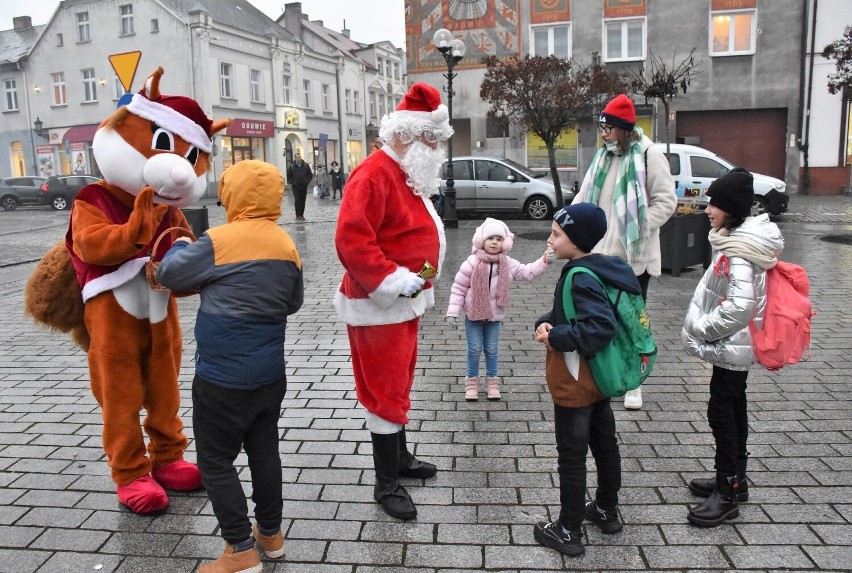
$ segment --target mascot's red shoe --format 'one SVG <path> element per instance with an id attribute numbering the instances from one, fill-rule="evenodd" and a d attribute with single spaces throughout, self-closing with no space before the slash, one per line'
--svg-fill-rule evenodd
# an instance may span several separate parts
<path id="1" fill-rule="evenodd" d="M 202 488 L 201 475 L 196 465 L 182 460 L 178 460 L 171 463 L 153 469 L 151 474 L 154 480 L 165 489 L 176 491 L 194 491 Z"/>
<path id="2" fill-rule="evenodd" d="M 153 515 L 161 513 L 169 506 L 170 501 L 163 487 L 159 484 L 148 474 L 126 485 L 117 485 L 117 493 L 119 502 L 135 513 L 142 515 Z"/>

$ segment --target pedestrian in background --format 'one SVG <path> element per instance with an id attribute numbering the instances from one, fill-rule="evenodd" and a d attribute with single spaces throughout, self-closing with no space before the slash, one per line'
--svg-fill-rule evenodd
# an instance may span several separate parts
<path id="1" fill-rule="evenodd" d="M 200 290 L 200 302 L 194 334 L 197 342 L 196 371 L 192 386 L 193 426 L 199 469 L 227 548 L 218 560 L 200 566 L 199 573 L 261 572 L 261 564 L 255 541 L 270 559 L 284 555 L 284 540 L 281 530 L 283 504 L 278 422 L 287 384 L 285 365 L 285 333 L 288 316 L 299 310 L 303 302 L 303 279 L 299 254 L 290 236 L 278 225 L 284 184 L 280 173 L 273 165 L 257 160 L 240 161 L 223 172 L 219 187 L 219 199 L 226 209 L 227 223 L 211 229 L 194 243 L 185 238 L 177 239 L 158 267 L 158 282 L 175 291 Z M 248 459 L 256 523 L 249 521 L 245 493 L 234 463 L 243 448 Z"/>
<path id="2" fill-rule="evenodd" d="M 343 194 L 344 175 L 337 162 L 333 161 L 331 165 L 331 169 L 328 173 L 331 182 L 332 192 L 332 200 L 337 197 L 338 192 L 340 193 L 340 197 L 342 200 Z"/>
<path id="3" fill-rule="evenodd" d="M 738 516 L 738 501 L 748 501 L 748 488 L 746 476 L 748 427 L 746 385 L 748 370 L 755 361 L 749 324 L 753 319 L 757 328 L 761 328 L 766 304 L 766 270 L 774 267 L 785 243 L 780 231 L 766 214 L 749 218 L 753 201 L 753 175 L 744 169 L 736 168 L 711 183 L 706 194 L 710 201 L 705 210 L 712 224 L 709 239 L 714 252 L 713 263 L 704 274 L 694 293 L 685 318 L 681 339 L 687 351 L 712 365 L 707 416 L 715 443 L 715 477 L 694 479 L 688 484 L 692 492 L 708 499 L 688 512 L 688 520 L 698 526 L 713 527 Z"/>
<path id="4" fill-rule="evenodd" d="M 297 151 L 294 157 L 294 162 L 288 167 L 287 174 L 287 179 L 293 189 L 296 219 L 298 221 L 305 221 L 304 212 L 308 186 L 313 178 L 313 174 L 310 167 L 302 158 L 301 153 Z"/>
<path id="5" fill-rule="evenodd" d="M 536 322 L 535 339 L 547 348 L 546 381 L 554 403 L 555 438 L 557 447 L 561 510 L 555 522 L 538 522 L 534 527 L 534 537 L 538 543 L 570 556 L 577 556 L 586 552 L 582 542 L 581 526 L 584 518 L 596 524 L 604 534 L 618 533 L 623 527 L 617 513 L 618 495 L 621 485 L 621 461 L 611 400 L 599 391 L 585 358 L 605 348 L 616 335 L 616 317 L 603 286 L 595 277 L 585 272 L 574 274 L 571 284 L 565 284 L 567 276 L 573 267 L 587 267 L 602 280 L 627 292 L 640 294 L 641 288 L 631 267 L 620 258 L 601 254 L 589 254 L 605 234 L 608 224 L 603 209 L 587 203 L 577 203 L 554 213 L 548 245 L 558 259 L 566 261 L 555 289 L 552 309 Z M 597 488 L 594 501 L 586 503 L 586 457 L 589 448 L 594 458 L 597 474 Z M 569 322 L 562 302 L 567 288 L 576 310 L 576 320 Z M 569 368 L 564 355 L 575 351 L 579 356 L 578 367 Z"/>
<path id="6" fill-rule="evenodd" d="M 488 217 L 475 231 L 472 240 L 472 255 L 462 263 L 452 286 L 446 317 L 448 322 L 455 324 L 459 315 L 464 311 L 467 346 L 467 366 L 465 384 L 465 400 L 478 401 L 480 358 L 484 350 L 485 357 L 487 396 L 489 400 L 499 400 L 501 396 L 498 374 L 499 356 L 499 338 L 502 322 L 509 305 L 509 292 L 513 280 L 529 281 L 541 275 L 549 268 L 550 262 L 547 251 L 538 259 L 528 264 L 523 264 L 506 254 L 512 249 L 514 236 L 503 221 Z"/>
<path id="7" fill-rule="evenodd" d="M 327 198 L 327 184 L 328 176 L 326 170 L 324 166 L 320 165 L 317 168 L 315 179 L 315 184 L 318 188 L 319 191 L 318 196 L 321 198 Z"/>
<path id="8" fill-rule="evenodd" d="M 635 123 L 636 117 L 633 102 L 622 93 L 611 100 L 600 114 L 599 128 L 605 144 L 594 156 L 578 193 L 573 203 L 588 202 L 600 206 L 605 212 L 608 224 L 607 233 L 592 252 L 617 256 L 626 261 L 632 268 L 639 281 L 643 299 L 647 299 L 647 291 L 651 276 L 659 276 L 661 272 L 660 228 L 673 214 L 677 205 L 675 186 L 666 157 L 653 146 L 652 142 Z M 626 393 L 623 406 L 628 409 L 640 409 L 642 405 L 641 387 Z"/>

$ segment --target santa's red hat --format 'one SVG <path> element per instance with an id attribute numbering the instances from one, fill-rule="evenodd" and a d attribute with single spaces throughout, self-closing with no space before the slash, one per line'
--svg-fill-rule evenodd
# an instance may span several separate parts
<path id="1" fill-rule="evenodd" d="M 448 121 L 449 117 L 448 108 L 442 103 L 440 94 L 436 88 L 424 82 L 419 82 L 414 84 L 403 98 L 401 102 L 395 109 L 395 114 L 402 114 L 416 116 L 422 116 L 422 119 L 433 123 L 437 125 Z"/>
<path id="2" fill-rule="evenodd" d="M 208 118 L 196 101 L 186 96 L 178 96 L 160 95 L 157 85 L 152 89 L 152 78 L 149 78 L 145 85 L 138 93 L 134 95 L 127 107 L 130 112 L 155 123 L 159 126 L 176 134 L 202 151 L 209 153 L 212 149 L 211 134 L 212 120 Z"/>
<path id="3" fill-rule="evenodd" d="M 620 94 L 610 101 L 601 113 L 599 122 L 604 123 L 630 131 L 634 130 L 636 118 L 634 104 L 626 95 Z"/>

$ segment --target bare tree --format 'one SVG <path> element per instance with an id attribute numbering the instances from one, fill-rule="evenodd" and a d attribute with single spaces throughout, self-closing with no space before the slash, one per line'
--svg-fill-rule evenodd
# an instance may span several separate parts
<path id="1" fill-rule="evenodd" d="M 601 65 L 582 65 L 571 59 L 567 60 L 554 57 L 526 56 L 521 59 L 501 60 L 493 56 L 484 59 L 487 69 L 480 90 L 480 97 L 491 104 L 487 115 L 491 119 L 516 122 L 542 139 L 547 149 L 550 169 L 556 192 L 557 209 L 564 206 L 556 162 L 555 143 L 560 134 L 590 116 L 593 103 L 602 96 L 614 95 L 625 90 L 626 85 L 620 75 Z"/>
<path id="2" fill-rule="evenodd" d="M 672 100 L 686 93 L 693 78 L 704 71 L 700 68 L 701 63 L 694 60 L 694 47 L 682 61 L 676 63 L 677 53 L 673 54 L 670 67 L 663 61 L 662 57 L 658 57 L 649 51 L 649 65 L 647 69 L 644 65 L 637 71 L 633 70 L 625 73 L 633 93 L 643 95 L 646 101 L 658 98 L 663 105 L 664 110 L 667 153 L 670 153 L 669 115 Z"/>

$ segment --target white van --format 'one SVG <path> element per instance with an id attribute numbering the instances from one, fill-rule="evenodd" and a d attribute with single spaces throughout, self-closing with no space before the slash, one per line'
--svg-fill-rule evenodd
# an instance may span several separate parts
<path id="1" fill-rule="evenodd" d="M 692 199 L 701 203 L 706 203 L 705 194 L 710 183 L 733 168 L 734 164 L 708 150 L 695 146 L 683 144 L 670 144 L 671 154 L 668 156 L 671 172 L 676 184 L 676 192 L 679 199 Z M 786 192 L 785 181 L 753 172 L 755 193 L 752 214 L 769 213 L 775 215 L 787 212 L 789 196 Z M 655 143 L 654 146 L 665 155 L 667 147 L 665 143 Z"/>

